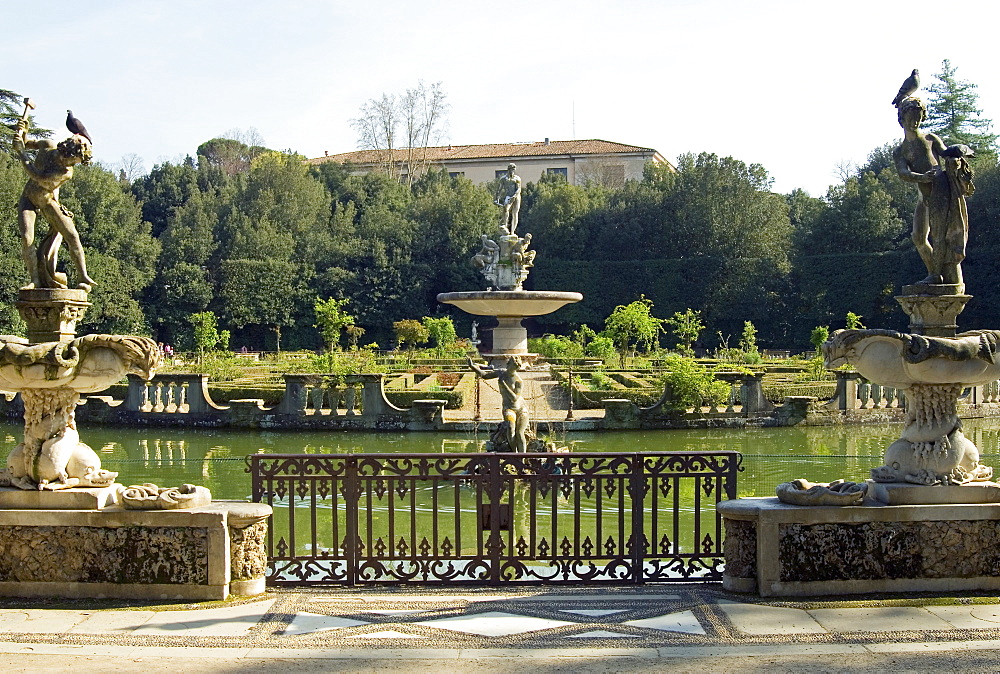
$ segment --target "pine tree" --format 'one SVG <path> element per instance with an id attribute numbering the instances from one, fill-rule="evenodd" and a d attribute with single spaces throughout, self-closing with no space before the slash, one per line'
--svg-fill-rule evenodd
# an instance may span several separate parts
<path id="1" fill-rule="evenodd" d="M 992 120 L 980 117 L 982 112 L 977 106 L 978 95 L 976 91 L 977 85 L 967 81 L 955 79 L 957 68 L 953 67 L 948 59 L 942 61 L 942 72 L 935 75 L 938 81 L 927 88 L 931 95 L 928 101 L 928 114 L 926 128 L 942 137 L 946 144 L 962 143 L 971 146 L 980 153 L 995 152 L 997 135 L 989 132 Z"/>
<path id="2" fill-rule="evenodd" d="M 24 111 L 24 98 L 15 92 L 0 88 L 0 151 L 11 151 L 17 123 Z M 34 123 L 34 115 L 29 115 L 28 136 L 35 138 L 46 138 L 52 135 L 52 131 L 38 127 Z"/>

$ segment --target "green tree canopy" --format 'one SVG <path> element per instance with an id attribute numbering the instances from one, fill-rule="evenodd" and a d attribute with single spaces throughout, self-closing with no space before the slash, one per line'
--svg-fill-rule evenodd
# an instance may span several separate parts
<path id="1" fill-rule="evenodd" d="M 946 144 L 963 143 L 971 146 L 979 152 L 995 154 L 997 135 L 990 132 L 992 120 L 981 117 L 982 111 L 978 106 L 977 85 L 972 82 L 956 79 L 957 69 L 946 58 L 942 62 L 942 72 L 935 74 L 936 82 L 928 87 L 930 95 L 927 106 L 928 112 L 925 128 L 939 135 Z"/>

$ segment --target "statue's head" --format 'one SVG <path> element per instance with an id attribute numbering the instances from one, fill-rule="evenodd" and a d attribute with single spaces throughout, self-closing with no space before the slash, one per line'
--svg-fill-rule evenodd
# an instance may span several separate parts
<path id="1" fill-rule="evenodd" d="M 57 149 L 63 157 L 69 160 L 77 160 L 70 163 L 76 163 L 89 164 L 93 156 L 90 142 L 82 136 L 74 134 L 74 135 L 61 142 L 57 145 Z"/>
<path id="2" fill-rule="evenodd" d="M 910 97 L 901 102 L 899 106 L 897 116 L 900 127 L 917 129 L 926 118 L 927 111 L 922 101 L 918 98 Z"/>
<path id="3" fill-rule="evenodd" d="M 513 174 L 516 169 L 516 164 L 513 163 L 509 163 L 507 169 L 508 174 Z"/>

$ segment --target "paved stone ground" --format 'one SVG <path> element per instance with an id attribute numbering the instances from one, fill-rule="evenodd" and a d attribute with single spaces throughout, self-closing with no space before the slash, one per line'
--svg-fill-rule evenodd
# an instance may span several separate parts
<path id="1" fill-rule="evenodd" d="M 435 671 L 458 667 L 470 671 L 793 671 L 807 666 L 814 671 L 856 671 L 861 665 L 877 671 L 995 671 L 1000 669 L 1000 603 L 992 596 L 890 598 L 859 601 L 759 601 L 722 591 L 711 585 L 661 585 L 642 588 L 552 588 L 525 590 L 385 590 L 381 589 L 271 590 L 263 599 L 210 604 L 158 605 L 104 601 L 0 600 L 0 664 L 45 672 L 94 662 L 107 671 L 186 669 L 192 671 L 272 671 L 279 667 L 302 671 Z"/>

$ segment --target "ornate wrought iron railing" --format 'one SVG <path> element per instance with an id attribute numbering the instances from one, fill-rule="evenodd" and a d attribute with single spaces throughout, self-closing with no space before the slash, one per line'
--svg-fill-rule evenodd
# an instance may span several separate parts
<path id="1" fill-rule="evenodd" d="M 275 508 L 268 537 L 269 563 L 268 582 L 276 585 L 414 583 L 470 583 L 474 584 L 590 582 L 634 583 L 721 579 L 723 523 L 715 508 L 718 501 L 735 497 L 741 455 L 736 451 L 680 453 L 420 454 L 291 455 L 259 454 L 248 456 L 254 499 Z"/>

